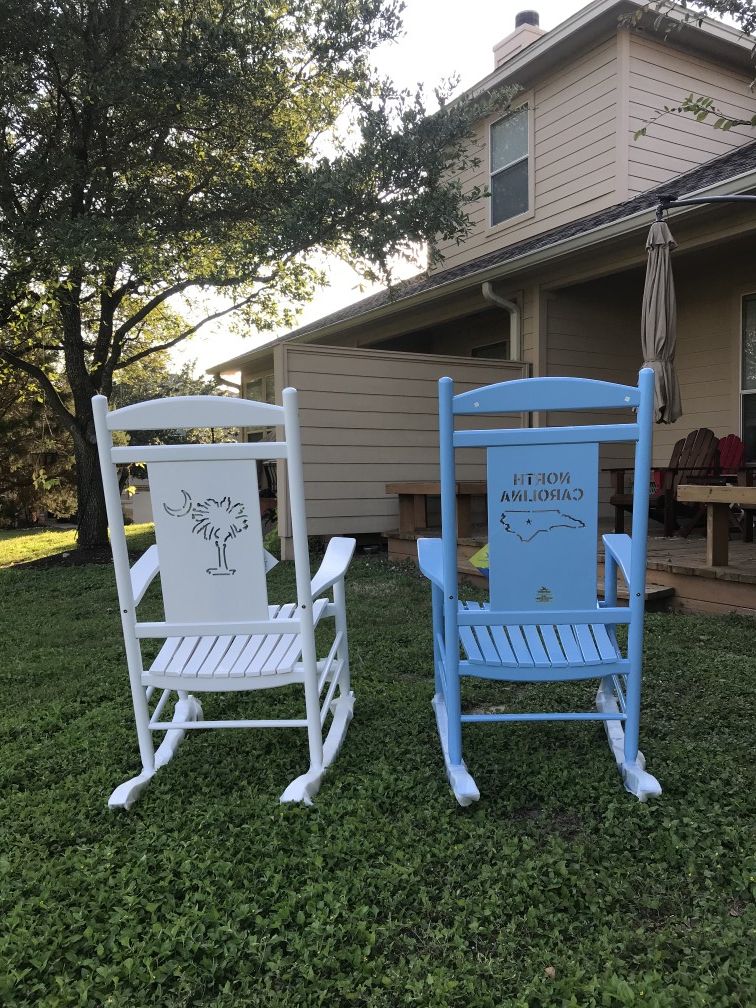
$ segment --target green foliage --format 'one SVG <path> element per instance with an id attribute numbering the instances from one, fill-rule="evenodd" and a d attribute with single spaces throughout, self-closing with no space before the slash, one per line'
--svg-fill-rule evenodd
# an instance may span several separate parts
<path id="1" fill-rule="evenodd" d="M 623 791 L 600 726 L 555 724 L 466 729 L 466 755 L 484 795 L 476 806 L 461 811 L 447 788 L 433 720 L 429 590 L 419 575 L 376 558 L 356 558 L 347 585 L 356 706 L 351 732 L 312 809 L 278 805 L 280 790 L 307 764 L 304 732 L 206 731 L 191 736 L 129 814 L 107 811 L 107 794 L 139 766 L 111 568 L 91 566 L 72 570 L 0 570 L 0 602 L 8 618 L 0 644 L 2 686 L 0 785 L 0 960 L 4 970 L 0 996 L 6 1008 L 127 1008 L 154 1003 L 169 1008 L 305 1008 L 352 1005 L 368 1008 L 621 1008 L 749 1008 L 756 975 L 753 753 L 745 713 L 753 708 L 756 677 L 752 620 L 652 615 L 647 622 L 642 745 L 666 792 L 656 803 L 641 805 Z M 590 702 L 590 686 L 519 687 L 485 684 L 467 696 L 470 703 L 531 704 Z M 293 713 L 301 694 L 282 690 L 273 700 L 239 696 L 207 699 L 206 712 L 238 716 Z M 269 575 L 273 601 L 290 600 L 294 584 L 292 566 L 283 563 Z M 158 612 L 155 595 L 145 600 L 148 614 Z"/>
<path id="2" fill-rule="evenodd" d="M 319 273 L 308 262 L 313 253 L 338 253 L 386 277 L 391 259 L 439 236 L 460 239 L 471 227 L 465 208 L 478 192 L 463 193 L 454 176 L 476 162 L 465 146 L 470 123 L 493 105 L 505 109 L 512 91 L 484 100 L 460 100 L 428 116 L 424 96 L 400 92 L 370 68 L 371 51 L 399 34 L 401 4 L 396 0 L 109 0 L 49 5 L 45 0 L 5 0 L 0 7 L 0 263 L 0 359 L 35 380 L 75 440 L 83 539 L 105 539 L 102 495 L 86 474 L 95 470 L 90 399 L 98 391 L 109 397 L 117 373 L 151 354 L 169 348 L 222 316 L 233 315 L 244 329 L 264 332 L 293 321 L 293 310 L 310 296 Z M 35 364 L 34 355 L 43 344 L 57 354 L 60 365 L 54 378 Z M 207 301 L 208 294 L 222 295 L 223 306 Z"/>
<path id="3" fill-rule="evenodd" d="M 58 517 L 71 515 L 75 510 L 76 504 L 73 486 L 73 458 L 68 434 L 61 426 L 57 416 L 45 403 L 42 394 L 34 389 L 20 374 L 0 364 L 0 525 L 28 525 L 44 521 L 49 513 Z"/>

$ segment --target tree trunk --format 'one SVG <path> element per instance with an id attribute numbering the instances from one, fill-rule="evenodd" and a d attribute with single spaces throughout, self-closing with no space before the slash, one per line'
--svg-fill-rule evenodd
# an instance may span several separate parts
<path id="1" fill-rule="evenodd" d="M 58 290 L 57 297 L 63 333 L 63 344 L 66 374 L 73 399 L 75 422 L 73 432 L 76 469 L 78 519 L 78 548 L 82 550 L 108 548 L 107 521 L 104 494 L 95 434 L 91 397 L 101 391 L 99 383 L 88 370 L 82 333 L 81 296 L 81 276 L 74 272 L 69 276 L 69 283 Z"/>
<path id="2" fill-rule="evenodd" d="M 82 442 L 76 438 L 75 450 L 78 509 L 78 549 L 96 549 L 108 546 L 108 527 L 103 487 L 96 444 L 87 438 Z"/>

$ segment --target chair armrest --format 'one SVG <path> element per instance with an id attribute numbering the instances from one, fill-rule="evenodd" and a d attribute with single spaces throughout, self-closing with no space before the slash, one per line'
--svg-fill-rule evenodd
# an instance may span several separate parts
<path id="1" fill-rule="evenodd" d="M 438 588 L 443 588 L 442 542 L 441 538 L 421 538 L 417 540 L 418 561 L 421 572 Z"/>
<path id="2" fill-rule="evenodd" d="M 611 555 L 616 562 L 628 587 L 630 583 L 631 561 L 631 539 L 629 535 L 616 533 L 614 534 L 606 534 L 602 536 L 605 551 Z"/>
<path id="3" fill-rule="evenodd" d="M 151 545 L 136 562 L 130 570 L 131 586 L 135 605 L 139 604 L 151 582 L 159 571 L 159 561 L 157 545 Z"/>
<path id="4" fill-rule="evenodd" d="M 343 578 L 352 558 L 356 545 L 356 539 L 348 537 L 332 537 L 328 543 L 325 554 L 319 568 L 311 582 L 311 592 L 313 597 L 318 596 L 330 589 L 336 582 Z"/>
<path id="5" fill-rule="evenodd" d="M 626 467 L 605 467 L 601 469 L 601 472 L 616 473 L 634 472 L 634 466 L 628 466 Z"/>

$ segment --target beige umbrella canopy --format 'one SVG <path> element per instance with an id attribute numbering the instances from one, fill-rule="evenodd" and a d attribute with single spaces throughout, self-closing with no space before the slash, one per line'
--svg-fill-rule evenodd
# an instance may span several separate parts
<path id="1" fill-rule="evenodd" d="M 673 423 L 682 413 L 682 408 L 679 384 L 674 365 L 677 319 L 674 284 L 671 267 L 670 253 L 676 244 L 665 221 L 657 220 L 651 226 L 647 240 L 648 262 L 643 297 L 641 327 L 641 341 L 644 360 L 643 367 L 652 368 L 655 374 L 655 422 L 660 423 Z"/>

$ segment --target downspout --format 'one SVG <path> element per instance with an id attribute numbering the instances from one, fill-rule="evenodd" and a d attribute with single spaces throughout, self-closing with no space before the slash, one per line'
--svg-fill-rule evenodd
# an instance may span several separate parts
<path id="1" fill-rule="evenodd" d="M 509 360 L 520 362 L 522 353 L 521 340 L 521 314 L 519 306 L 515 303 L 502 297 L 496 293 L 491 282 L 486 281 L 482 283 L 481 291 L 485 300 L 502 308 L 508 312 L 510 319 L 509 344 Z"/>

